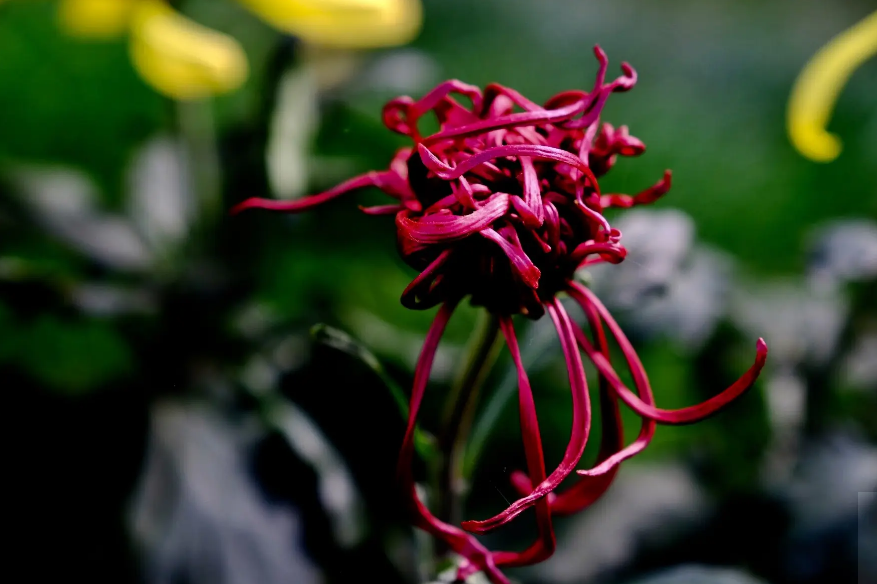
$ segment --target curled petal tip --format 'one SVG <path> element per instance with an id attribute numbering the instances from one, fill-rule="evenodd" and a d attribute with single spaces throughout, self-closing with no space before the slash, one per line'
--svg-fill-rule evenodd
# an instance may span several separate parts
<path id="1" fill-rule="evenodd" d="M 251 198 L 237 204 L 230 209 L 229 215 L 233 216 L 238 214 L 245 210 L 252 208 L 257 208 L 260 206 L 259 203 L 262 199 L 255 198 Z"/>
<path id="2" fill-rule="evenodd" d="M 762 337 L 757 340 L 756 346 L 759 357 L 766 357 L 768 351 L 768 347 L 766 343 Z"/>
<path id="3" fill-rule="evenodd" d="M 877 12 L 873 12 L 863 20 L 835 37 L 816 53 L 805 66 L 795 83 L 790 96 L 787 113 L 787 129 L 791 143 L 802 154 L 815 162 L 830 162 L 840 154 L 842 147 L 841 141 L 826 129 L 839 95 L 855 70 L 868 59 L 877 54 Z"/>
<path id="4" fill-rule="evenodd" d="M 842 142 L 837 136 L 809 122 L 798 120 L 790 120 L 788 132 L 793 146 L 804 156 L 815 162 L 828 163 L 838 158 L 842 150 Z"/>

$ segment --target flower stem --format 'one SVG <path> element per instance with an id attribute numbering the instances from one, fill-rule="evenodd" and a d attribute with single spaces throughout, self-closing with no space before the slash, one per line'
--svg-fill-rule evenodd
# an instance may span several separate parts
<path id="1" fill-rule="evenodd" d="M 498 317 L 486 311 L 482 315 L 469 343 L 464 362 L 455 381 L 446 403 L 439 443 L 443 454 L 440 461 L 436 479 L 438 484 L 438 517 L 452 524 L 458 524 L 462 519 L 462 499 L 467 487 L 464 471 L 464 456 L 466 443 L 472 426 L 480 389 L 499 354 L 502 345 Z"/>

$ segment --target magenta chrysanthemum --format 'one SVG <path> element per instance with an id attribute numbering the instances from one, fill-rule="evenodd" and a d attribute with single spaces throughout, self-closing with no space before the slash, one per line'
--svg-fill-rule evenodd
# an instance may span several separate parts
<path id="1" fill-rule="evenodd" d="M 323 193 L 292 202 L 250 198 L 235 207 L 234 213 L 251 207 L 297 213 L 363 187 L 376 187 L 397 200 L 394 204 L 362 209 L 372 215 L 394 214 L 399 251 L 407 263 L 420 272 L 401 295 L 403 305 L 422 310 L 442 305 L 427 336 L 416 370 L 407 429 L 399 460 L 399 476 L 417 525 L 442 540 L 465 559 L 459 578 L 481 570 L 495 584 L 508 582 L 498 567 L 533 564 L 550 556 L 555 547 L 552 516 L 572 513 L 589 505 L 609 487 L 620 463 L 648 446 L 657 424 L 688 424 L 711 415 L 752 387 L 765 362 L 768 347 L 759 338 L 755 363 L 737 382 L 720 394 L 698 405 L 673 411 L 656 408 L 647 376 L 633 347 L 596 295 L 572 278 L 578 269 L 599 262 L 620 263 L 626 256 L 619 231 L 611 227 L 602 212 L 607 208 L 652 203 L 668 191 L 671 177 L 669 171 L 653 186 L 634 196 L 601 193 L 597 179 L 612 168 L 618 156 L 639 156 L 645 145 L 622 127 L 600 124 L 599 115 L 610 93 L 627 91 L 637 82 L 634 70 L 624 63 L 621 77 L 606 83 L 607 56 L 596 46 L 599 69 L 593 90 L 560 92 L 540 107 L 511 89 L 493 83 L 482 90 L 455 80 L 442 83 L 417 102 L 407 96 L 394 99 L 384 107 L 383 120 L 388 129 L 412 138 L 415 147 L 398 150 L 387 171 L 366 173 Z M 414 428 L 438 343 L 455 306 L 466 296 L 496 315 L 518 373 L 520 422 L 528 473 L 514 472 L 511 482 L 522 497 L 490 520 L 464 522 L 461 529 L 438 520 L 418 498 L 411 469 Z M 573 418 L 569 443 L 559 466 L 547 473 L 532 391 L 522 364 L 512 320 L 515 313 L 538 319 L 547 311 L 555 326 L 569 370 Z M 539 537 L 523 552 L 491 552 L 472 536 L 503 525 L 531 506 L 535 508 Z M 598 372 L 602 436 L 597 466 L 579 472 L 579 482 L 560 494 L 554 491 L 576 468 L 585 449 L 591 424 L 591 406 L 582 357 L 586 356 Z M 604 325 L 620 347 L 633 380 L 635 392 L 624 386 L 612 363 Z M 642 417 L 641 433 L 633 443 L 625 446 L 619 401 Z M 583 311 L 590 335 L 575 325 L 556 295 L 565 291 Z M 417 122 L 431 112 L 439 121 L 439 132 L 422 137 Z"/>

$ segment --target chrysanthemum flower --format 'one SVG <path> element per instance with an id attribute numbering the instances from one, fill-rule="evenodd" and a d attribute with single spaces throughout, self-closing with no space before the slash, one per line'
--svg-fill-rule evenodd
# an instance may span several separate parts
<path id="1" fill-rule="evenodd" d="M 178 100 L 198 99 L 235 90 L 243 84 L 248 74 L 248 66 L 244 50 L 234 38 L 202 26 L 174 11 L 165 0 L 62 0 L 59 9 L 60 24 L 67 33 L 82 38 L 114 38 L 129 32 L 132 61 L 139 74 L 159 92 Z M 238 0 L 247 8 L 273 26 L 314 46 L 347 49 L 362 49 L 407 44 L 419 31 L 422 20 L 420 0 Z"/>
<path id="2" fill-rule="evenodd" d="M 629 90 L 637 79 L 631 66 L 622 63 L 623 76 L 606 83 L 607 56 L 596 47 L 600 69 L 592 91 L 562 91 L 540 106 L 509 88 L 494 84 L 481 89 L 455 80 L 444 82 L 418 101 L 404 96 L 390 101 L 383 110 L 383 122 L 391 130 L 411 138 L 415 147 L 399 150 L 387 170 L 359 176 L 323 193 L 291 202 L 249 198 L 233 210 L 258 208 L 297 213 L 362 188 L 375 186 L 396 200 L 393 204 L 362 209 L 372 215 L 394 214 L 400 253 L 407 263 L 420 272 L 402 294 L 402 304 L 415 310 L 441 306 L 428 333 L 415 371 L 408 424 L 397 468 L 415 521 L 466 560 L 459 570 L 461 579 L 481 569 L 494 584 L 507 582 L 498 567 L 533 564 L 546 558 L 555 550 L 552 515 L 576 512 L 596 500 L 608 488 L 621 462 L 641 451 L 651 440 L 656 424 L 688 424 L 710 416 L 751 387 L 765 362 L 767 349 L 763 339 L 758 341 L 755 363 L 741 378 L 723 392 L 701 404 L 678 410 L 657 409 L 645 370 L 622 330 L 593 292 L 573 279 L 577 269 L 600 262 L 619 263 L 626 257 L 619 230 L 612 228 L 602 213 L 606 208 L 652 203 L 670 189 L 670 173 L 637 195 L 602 194 L 597 179 L 612 168 L 619 156 L 638 156 L 646 147 L 623 126 L 616 128 L 599 120 L 602 107 L 611 93 Z M 438 343 L 455 307 L 466 296 L 496 315 L 518 373 L 520 419 L 527 471 L 511 475 L 521 497 L 496 516 L 483 521 L 468 521 L 457 527 L 438 520 L 418 498 L 412 473 L 413 433 Z M 554 323 L 567 364 L 571 389 L 573 419 L 569 442 L 560 465 L 546 471 L 532 389 L 522 364 L 512 318 L 516 313 L 539 319 L 546 311 Z M 505 524 L 531 506 L 535 508 L 539 535 L 533 545 L 521 552 L 488 552 L 474 536 Z M 599 458 L 595 467 L 579 470 L 579 482 L 563 492 L 554 491 L 578 466 L 591 430 L 591 402 L 581 355 L 597 369 L 603 425 Z M 625 446 L 618 402 L 623 402 L 643 419 L 636 441 Z M 611 360 L 606 328 L 621 349 L 635 385 L 633 391 L 623 384 Z M 557 297 L 563 291 L 582 309 L 590 335 L 576 325 Z M 440 131 L 423 137 L 418 128 L 419 119 L 432 112 L 438 119 Z"/>
<path id="3" fill-rule="evenodd" d="M 831 162 L 841 153 L 841 140 L 826 130 L 832 111 L 842 89 L 855 70 L 863 63 L 877 53 L 877 12 L 874 12 L 857 24 L 835 37 L 810 60 L 800 74 L 792 90 L 787 111 L 787 129 L 793 145 L 805 156 L 817 162 Z"/>

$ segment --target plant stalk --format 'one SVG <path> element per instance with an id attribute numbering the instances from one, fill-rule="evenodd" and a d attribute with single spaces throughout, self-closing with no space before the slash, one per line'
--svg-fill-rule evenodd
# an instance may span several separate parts
<path id="1" fill-rule="evenodd" d="M 453 386 L 446 403 L 442 427 L 439 437 L 439 445 L 443 455 L 440 460 L 436 478 L 438 485 L 438 503 L 437 516 L 450 524 L 459 524 L 462 519 L 462 500 L 468 487 L 463 465 L 466 444 L 471 430 L 481 388 L 498 356 L 502 345 L 498 318 L 493 314 L 484 312 L 470 340 L 464 363 Z"/>

